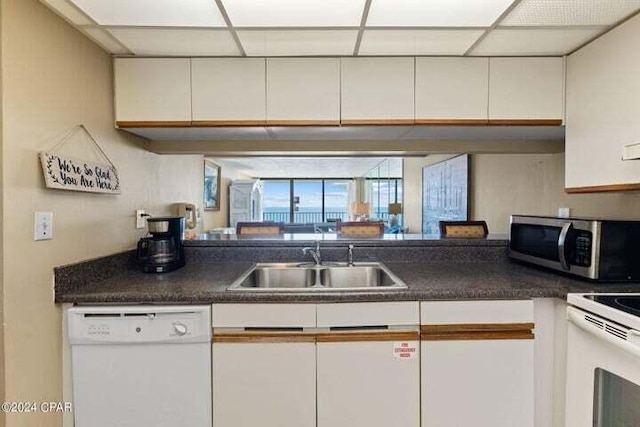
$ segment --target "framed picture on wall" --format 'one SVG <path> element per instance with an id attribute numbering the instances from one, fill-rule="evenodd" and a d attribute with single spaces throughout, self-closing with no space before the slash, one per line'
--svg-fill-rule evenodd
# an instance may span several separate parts
<path id="1" fill-rule="evenodd" d="M 220 177 L 221 167 L 208 160 L 204 160 L 204 209 L 216 211 L 220 210 Z"/>
<path id="2" fill-rule="evenodd" d="M 468 198 L 469 154 L 464 154 L 423 168 L 422 193 L 422 233 L 432 235 L 439 234 L 439 221 L 468 221 Z"/>

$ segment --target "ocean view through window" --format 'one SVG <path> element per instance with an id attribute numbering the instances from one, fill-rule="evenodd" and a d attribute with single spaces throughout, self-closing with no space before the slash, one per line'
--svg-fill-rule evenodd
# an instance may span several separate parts
<path id="1" fill-rule="evenodd" d="M 348 221 L 348 215 L 349 195 L 353 181 L 349 179 L 302 179 L 274 180 L 266 179 L 262 181 L 264 185 L 263 206 L 263 220 L 288 223 L 320 223 L 340 220 Z"/>

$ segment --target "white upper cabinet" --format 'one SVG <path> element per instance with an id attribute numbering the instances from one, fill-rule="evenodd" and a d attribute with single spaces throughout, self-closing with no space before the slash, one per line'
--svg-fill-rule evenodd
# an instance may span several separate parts
<path id="1" fill-rule="evenodd" d="M 489 81 L 489 120 L 536 120 L 551 119 L 562 120 L 564 116 L 564 58 L 490 58 Z"/>
<path id="2" fill-rule="evenodd" d="M 416 123 L 436 123 L 440 121 L 454 120 L 475 121 L 480 120 L 485 122 L 488 118 L 489 62 L 488 58 L 418 57 L 416 61 L 415 92 Z"/>
<path id="3" fill-rule="evenodd" d="M 191 121 L 191 99 L 190 58 L 115 58 L 114 63 L 115 85 L 115 112 L 116 122 L 134 121 L 139 122 L 185 122 L 184 125 L 189 125 Z"/>
<path id="4" fill-rule="evenodd" d="M 192 62 L 193 112 L 193 121 L 214 125 L 218 124 L 257 125 L 264 125 L 266 119 L 265 58 L 193 58 Z"/>
<path id="5" fill-rule="evenodd" d="M 340 59 L 336 58 L 267 58 L 267 121 L 273 125 L 298 124 L 338 125 L 340 120 Z"/>
<path id="6" fill-rule="evenodd" d="M 638 15 L 570 56 L 567 63 L 567 108 L 566 131 L 566 171 L 565 184 L 568 192 L 582 192 L 640 190 L 640 160 L 622 161 L 624 146 L 640 142 L 640 79 L 637 72 L 640 67 L 640 51 L 637 47 L 637 42 L 640 38 L 640 17 Z"/>
<path id="7" fill-rule="evenodd" d="M 411 124 L 414 120 L 414 58 L 400 57 L 392 58 L 342 58 L 341 63 L 341 118 L 343 124 L 363 124 L 372 123 Z"/>

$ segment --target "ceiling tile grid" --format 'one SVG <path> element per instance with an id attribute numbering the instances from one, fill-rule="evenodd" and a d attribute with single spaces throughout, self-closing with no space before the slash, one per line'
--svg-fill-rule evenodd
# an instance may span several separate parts
<path id="1" fill-rule="evenodd" d="M 390 56 L 399 55 L 508 56 L 567 55 L 640 11 L 640 0 L 334 0 L 39 0 L 106 49 L 115 55 L 166 56 Z"/>

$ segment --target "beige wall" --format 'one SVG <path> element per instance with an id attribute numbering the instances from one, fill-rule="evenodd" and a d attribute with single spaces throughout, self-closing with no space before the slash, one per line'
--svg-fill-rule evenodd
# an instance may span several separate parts
<path id="1" fill-rule="evenodd" d="M 4 185 L 4 234 L 2 242 L 4 257 L 4 334 L 6 399 L 12 401 L 62 401 L 61 370 L 61 309 L 53 303 L 53 267 L 132 248 L 145 231 L 135 229 L 134 209 L 143 208 L 154 214 L 168 214 L 168 204 L 178 201 L 189 201 L 201 205 L 202 183 L 202 156 L 158 156 L 144 150 L 146 142 L 114 129 L 111 57 L 35 0 L 2 0 L 2 96 L 3 110 L 2 181 Z M 118 169 L 122 187 L 122 195 L 102 195 L 44 189 L 37 153 L 52 146 L 58 136 L 81 122 L 91 131 Z M 34 210 L 54 212 L 54 239 L 35 243 L 32 236 Z M 7 426 L 61 426 L 61 416 L 38 413 L 25 415 L 10 414 L 7 418 Z M 63 155 L 88 156 L 87 145 L 77 141 L 64 146 Z"/>
<path id="2" fill-rule="evenodd" d="M 218 161 L 214 158 L 209 159 L 221 167 L 220 203 L 221 209 L 218 211 L 205 211 L 203 217 L 203 230 L 206 231 L 214 228 L 225 227 L 229 227 L 229 203 L 228 199 L 229 195 L 229 187 L 233 180 L 244 179 L 252 179 L 249 176 L 240 172 L 236 169 L 229 165 Z"/>
<path id="3" fill-rule="evenodd" d="M 470 167 L 470 219 L 486 220 L 491 233 L 508 233 L 509 216 L 514 213 L 549 215 L 556 215 L 559 207 L 570 207 L 573 216 L 595 216 L 640 218 L 640 193 L 581 194 L 577 195 L 569 195 L 564 192 L 564 153 L 556 154 L 484 154 L 472 155 Z M 425 158 L 405 159 L 405 224 L 410 227 L 410 231 L 419 232 L 421 228 L 421 170 L 424 165 L 445 159 L 450 156 L 429 156 Z"/>
<path id="4" fill-rule="evenodd" d="M 3 313 L 4 309 L 3 265 L 3 203 L 3 189 L 2 162 L 3 133 L 2 110 L 2 61 L 2 27 L 0 24 L 0 402 L 5 402 L 5 382 L 4 380 L 6 371 L 4 361 L 4 317 Z M 0 410 L 0 427 L 5 427 L 5 414 Z M 2 18 L 2 7 L 0 7 L 0 23 Z"/>

